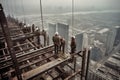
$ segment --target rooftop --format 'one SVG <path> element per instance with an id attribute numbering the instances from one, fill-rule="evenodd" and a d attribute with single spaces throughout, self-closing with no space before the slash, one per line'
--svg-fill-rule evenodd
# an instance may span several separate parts
<path id="1" fill-rule="evenodd" d="M 105 28 L 99 31 L 97 32 L 101 34 L 102 34 L 110 30 L 107 28 Z"/>

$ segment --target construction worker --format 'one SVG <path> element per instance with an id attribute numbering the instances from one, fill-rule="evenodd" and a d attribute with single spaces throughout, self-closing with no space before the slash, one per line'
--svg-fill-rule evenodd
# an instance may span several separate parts
<path id="1" fill-rule="evenodd" d="M 38 41 L 36 41 L 39 46 L 40 44 L 40 34 L 39 36 L 40 32 L 40 31 L 38 27 L 36 26 L 35 30 L 36 40 Z M 38 48 L 39 48 L 39 47 L 38 46 Z"/>
<path id="2" fill-rule="evenodd" d="M 31 32 L 30 25 L 28 24 L 26 28 L 27 33 Z"/>
<path id="3" fill-rule="evenodd" d="M 52 39 L 54 44 L 54 48 L 55 54 L 58 54 L 58 50 L 60 49 L 60 37 L 58 33 L 59 32 L 56 32 Z"/>
<path id="4" fill-rule="evenodd" d="M 45 30 L 43 28 L 42 33 L 43 37 L 44 35 L 44 46 L 46 46 L 46 42 L 47 34 Z"/>
<path id="5" fill-rule="evenodd" d="M 34 32 L 35 30 L 35 26 L 36 25 L 32 24 L 32 28 L 31 31 Z"/>
<path id="6" fill-rule="evenodd" d="M 66 39 L 62 38 L 60 40 L 60 49 L 64 54 L 65 50 L 65 40 Z"/>
<path id="7" fill-rule="evenodd" d="M 39 29 L 36 25 L 35 32 L 36 33 L 40 32 L 39 31 Z"/>
<path id="8" fill-rule="evenodd" d="M 24 33 L 28 33 L 27 32 L 26 26 L 27 27 L 25 23 L 22 29 Z"/>
<path id="9" fill-rule="evenodd" d="M 76 44 L 75 37 L 74 35 L 71 39 L 71 45 L 70 43 L 71 50 L 71 54 L 74 53 L 75 53 L 76 49 Z"/>

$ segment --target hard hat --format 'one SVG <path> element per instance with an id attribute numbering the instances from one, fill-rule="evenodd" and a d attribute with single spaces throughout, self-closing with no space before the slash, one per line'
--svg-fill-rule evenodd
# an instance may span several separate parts
<path id="1" fill-rule="evenodd" d="M 55 35 L 58 35 L 58 32 L 55 32 Z"/>
<path id="2" fill-rule="evenodd" d="M 75 38 L 75 36 L 71 36 L 74 38 Z"/>
<path id="3" fill-rule="evenodd" d="M 30 27 L 30 24 L 27 24 L 27 27 Z"/>
<path id="4" fill-rule="evenodd" d="M 38 26 L 37 28 L 36 26 L 35 31 L 39 30 Z"/>
<path id="5" fill-rule="evenodd" d="M 28 26 L 24 25 L 24 29 L 25 28 Z"/>

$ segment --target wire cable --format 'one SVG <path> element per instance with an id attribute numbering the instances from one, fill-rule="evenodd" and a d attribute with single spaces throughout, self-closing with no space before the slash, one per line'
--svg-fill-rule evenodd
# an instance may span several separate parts
<path id="1" fill-rule="evenodd" d="M 72 35 L 73 37 L 73 33 L 74 21 L 74 0 L 72 0 Z"/>
<path id="2" fill-rule="evenodd" d="M 43 30 L 44 30 L 43 19 L 43 15 L 42 8 L 42 4 L 41 0 L 40 1 L 40 7 L 41 17 L 42 29 Z"/>
<path id="3" fill-rule="evenodd" d="M 25 10 L 24 9 L 23 0 L 21 0 L 21 6 L 23 13 L 23 19 L 24 23 L 26 23 L 25 16 Z"/>
<path id="4" fill-rule="evenodd" d="M 7 12 L 9 16 L 10 15 L 11 16 L 10 10 L 9 7 L 8 2 L 9 1 L 5 0 Z"/>
<path id="5" fill-rule="evenodd" d="M 17 8 L 16 4 L 16 0 L 13 0 L 14 4 L 14 11 L 16 18 L 17 16 L 17 9 L 16 6 Z"/>

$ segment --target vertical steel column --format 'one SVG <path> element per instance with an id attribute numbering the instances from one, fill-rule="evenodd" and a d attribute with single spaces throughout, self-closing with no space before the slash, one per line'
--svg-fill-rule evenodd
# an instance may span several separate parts
<path id="1" fill-rule="evenodd" d="M 40 36 L 39 35 L 35 36 L 37 37 L 37 44 L 40 45 Z M 39 45 L 38 48 L 40 48 Z"/>
<path id="2" fill-rule="evenodd" d="M 74 57 L 74 72 L 76 72 L 76 57 Z"/>
<path id="3" fill-rule="evenodd" d="M 87 61 L 86 67 L 86 71 L 85 80 L 87 80 L 88 74 L 89 65 L 90 59 L 90 50 L 88 50 Z"/>
<path id="4" fill-rule="evenodd" d="M 43 15 L 42 8 L 42 4 L 41 0 L 40 1 L 40 7 L 41 17 L 42 29 L 43 30 L 44 30 L 43 19 Z"/>
<path id="5" fill-rule="evenodd" d="M 85 75 L 85 68 L 86 56 L 86 49 L 84 49 L 82 57 L 82 61 L 81 74 L 81 80 L 83 80 L 83 78 Z"/>
<path id="6" fill-rule="evenodd" d="M 18 80 L 22 80 L 21 73 L 19 69 L 19 68 L 16 56 L 14 52 L 13 45 L 12 41 L 10 37 L 10 33 L 8 28 L 7 21 L 5 17 L 5 16 L 1 3 L 0 5 L 0 24 L 2 28 L 5 38 L 5 40 L 6 40 L 9 52 L 12 59 L 12 60 L 15 70 Z"/>

